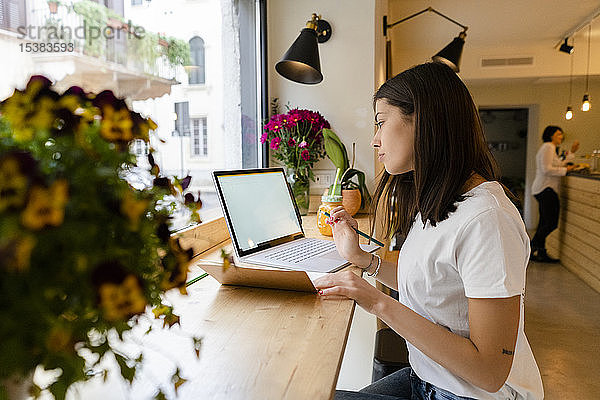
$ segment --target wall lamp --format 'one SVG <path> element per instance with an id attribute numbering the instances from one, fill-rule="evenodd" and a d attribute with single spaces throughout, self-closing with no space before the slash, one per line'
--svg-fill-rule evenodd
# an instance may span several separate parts
<path id="1" fill-rule="evenodd" d="M 432 61 L 440 62 L 445 64 L 452 68 L 455 72 L 459 73 L 459 65 L 465 41 L 467 26 L 461 24 L 436 10 L 430 7 L 416 13 L 391 24 L 388 24 L 387 20 L 387 16 L 383 16 L 383 32 L 384 36 L 387 36 L 387 30 L 401 23 L 411 19 L 426 12 L 432 12 L 461 27 L 464 30 L 446 46 L 432 57 Z M 392 56 L 389 44 L 388 43 L 388 57 Z"/>
<path id="2" fill-rule="evenodd" d="M 323 80 L 323 76 L 321 72 L 318 48 L 318 43 L 325 43 L 331 36 L 332 32 L 331 25 L 326 21 L 322 19 L 320 15 L 313 13 L 311 19 L 306 23 L 306 27 L 302 29 L 298 37 L 290 47 L 279 62 L 275 66 L 276 71 L 282 76 L 297 83 L 310 84 L 315 84 L 319 83 Z"/>

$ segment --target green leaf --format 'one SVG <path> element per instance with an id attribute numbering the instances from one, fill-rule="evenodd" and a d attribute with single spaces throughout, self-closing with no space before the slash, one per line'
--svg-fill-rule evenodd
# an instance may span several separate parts
<path id="1" fill-rule="evenodd" d="M 132 368 L 127 365 L 127 358 L 115 352 L 113 352 L 114 355 L 120 368 L 121 374 L 123 378 L 124 378 L 131 384 L 135 376 L 136 369 L 135 364 Z"/>
<path id="2" fill-rule="evenodd" d="M 325 151 L 327 156 L 333 163 L 336 167 L 344 171 L 348 168 L 348 158 L 346 149 L 344 145 L 336 134 L 330 129 L 325 128 L 321 131 L 323 132 L 324 142 Z"/>

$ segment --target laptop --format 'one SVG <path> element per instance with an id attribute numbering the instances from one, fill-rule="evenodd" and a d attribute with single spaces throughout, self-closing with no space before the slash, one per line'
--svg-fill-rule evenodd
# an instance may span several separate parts
<path id="1" fill-rule="evenodd" d="M 212 176 L 237 258 L 242 263 L 254 264 L 301 271 L 334 272 L 349 264 L 338 253 L 333 241 L 305 237 L 302 227 L 302 221 L 296 204 L 282 168 L 255 169 L 213 171 Z M 378 245 L 360 244 L 361 248 L 368 252 L 378 250 Z"/>

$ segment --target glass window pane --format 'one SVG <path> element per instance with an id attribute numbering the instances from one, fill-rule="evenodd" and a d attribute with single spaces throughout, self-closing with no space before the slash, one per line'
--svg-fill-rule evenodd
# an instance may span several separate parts
<path id="1" fill-rule="evenodd" d="M 151 117 L 158 125 L 148 144 L 135 142 L 131 144 L 132 152 L 138 156 L 139 171 L 132 171 L 131 181 L 138 185 L 150 185 L 153 179 L 148 172 L 147 155 L 150 147 L 155 151 L 154 158 L 164 175 L 192 176 L 190 191 L 194 193 L 200 191 L 203 204 L 200 215 L 206 219 L 220 212 L 211 177 L 211 170 L 256 167 L 260 166 L 259 134 L 261 115 L 258 102 L 258 78 L 257 59 L 260 55 L 257 45 L 257 14 L 258 0 L 147 1 L 137 0 L 62 1 L 54 3 L 43 0 L 17 0 L 0 0 L 0 29 L 14 30 L 22 24 L 30 28 L 23 39 L 0 34 L 0 45 L 13 49 L 28 43 L 51 43 L 64 44 L 64 50 L 50 53 L 11 51 L 10 67 L 1 64 L 0 100 L 10 96 L 15 88 L 23 88 L 32 74 L 43 74 L 53 81 L 57 90 L 61 91 L 75 85 L 95 94 L 107 89 L 125 99 L 128 105 L 145 116 Z M 183 217 L 175 220 L 175 226 L 182 227 L 186 221 Z M 88 29 L 86 38 L 81 36 L 84 26 Z"/>

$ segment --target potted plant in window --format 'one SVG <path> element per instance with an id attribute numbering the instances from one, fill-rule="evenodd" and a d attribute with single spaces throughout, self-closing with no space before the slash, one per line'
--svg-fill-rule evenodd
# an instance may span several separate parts
<path id="1" fill-rule="evenodd" d="M 162 293 L 173 288 L 185 293 L 187 267 L 192 254 L 170 235 L 168 206 L 175 200 L 188 205 L 197 222 L 200 203 L 192 194 L 182 195 L 191 179 L 162 177 L 151 152 L 149 156 L 153 186 L 136 190 L 123 179 L 128 169 L 135 167 L 136 157 L 129 148 L 133 140 L 148 141 L 149 132 L 157 127 L 153 121 L 129 110 L 125 102 L 107 91 L 93 96 L 74 86 L 61 95 L 50 89 L 50 81 L 42 77 L 33 77 L 24 90 L 15 90 L 14 94 L 0 103 L 0 301 L 3 321 L 0 325 L 0 397 L 5 398 L 14 378 L 31 376 L 36 367 L 57 371 L 58 377 L 47 389 L 58 399 L 63 399 L 71 383 L 90 379 L 89 368 L 97 368 L 105 356 L 115 357 L 123 377 L 131 382 L 141 360 L 131 359 L 113 350 L 114 341 L 108 337 L 116 332 L 119 338 L 144 318 L 161 318 L 169 327 L 179 321 L 172 307 L 162 304 Z M 42 389 L 26 381 L 30 393 L 39 395 Z"/>
<path id="2" fill-rule="evenodd" d="M 323 129 L 324 144 L 325 152 L 327 156 L 337 168 L 338 172 L 336 176 L 336 182 L 339 178 L 340 185 L 331 185 L 326 194 L 335 195 L 342 195 L 342 204 L 349 214 L 354 215 L 362 208 L 366 207 L 371 202 L 371 197 L 366 186 L 364 172 L 354 169 L 355 155 L 355 143 L 353 143 L 352 150 L 352 160 L 350 165 L 345 146 L 336 134 L 330 129 Z M 335 189 L 337 193 L 331 193 Z"/>

